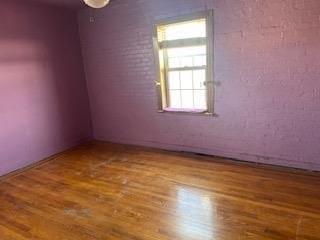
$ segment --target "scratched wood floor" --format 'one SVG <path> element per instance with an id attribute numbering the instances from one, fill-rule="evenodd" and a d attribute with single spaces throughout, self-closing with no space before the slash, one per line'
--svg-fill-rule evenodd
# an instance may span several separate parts
<path id="1" fill-rule="evenodd" d="M 261 240 L 273 239 L 294 240 L 320 240 L 320 174 L 239 163 L 219 159 L 188 154 L 174 153 L 151 149 L 95 142 L 81 146 L 61 154 L 42 164 L 16 175 L 0 179 L 0 240 L 80 240 L 84 239 L 119 240 L 205 240 L 209 239 L 222 240 L 256 239 Z"/>

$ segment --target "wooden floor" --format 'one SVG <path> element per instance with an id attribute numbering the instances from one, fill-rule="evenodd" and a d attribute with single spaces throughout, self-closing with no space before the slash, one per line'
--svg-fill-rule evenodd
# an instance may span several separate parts
<path id="1" fill-rule="evenodd" d="M 142 148 L 102 143 L 91 143 L 56 156 L 54 159 L 20 174 L 2 179 L 0 183 L 0 240 L 77 240 L 88 239 L 111 240 L 140 240 L 144 239 L 157 240 L 163 239 L 178 240 L 234 240 L 247 239 L 320 240 L 320 174 L 246 164 L 240 164 L 215 158 L 203 157 L 190 154 L 181 154 Z"/>

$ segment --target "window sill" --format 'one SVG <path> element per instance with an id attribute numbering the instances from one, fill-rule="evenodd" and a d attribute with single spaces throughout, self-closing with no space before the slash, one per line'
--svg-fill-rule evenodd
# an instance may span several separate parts
<path id="1" fill-rule="evenodd" d="M 182 114 L 189 115 L 212 116 L 217 116 L 213 113 L 211 113 L 206 110 L 202 109 L 184 109 L 170 108 L 166 108 L 157 112 L 161 113 L 177 114 L 182 115 Z"/>

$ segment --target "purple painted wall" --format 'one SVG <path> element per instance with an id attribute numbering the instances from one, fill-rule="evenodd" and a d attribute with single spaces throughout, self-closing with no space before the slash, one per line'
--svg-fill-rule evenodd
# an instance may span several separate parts
<path id="1" fill-rule="evenodd" d="M 200 152 L 259 162 L 310 169 L 320 170 L 320 16 L 320 0 L 240 0 L 138 0 L 120 0 L 112 2 L 106 9 L 95 11 L 81 10 L 79 14 L 80 30 L 94 129 L 94 135 L 96 139 L 125 143 L 139 144 L 170 149 Z M 208 117 L 162 114 L 156 112 L 155 69 L 152 48 L 152 23 L 157 19 L 199 11 L 207 8 L 215 9 L 215 53 L 214 60 L 216 81 L 220 82 L 220 86 L 216 88 L 215 107 L 218 117 Z M 96 22 L 90 23 L 89 18 L 93 13 Z"/>
<path id="2" fill-rule="evenodd" d="M 20 0 L 11 0 L 1 2 L 0 13 L 1 18 L 0 25 L 0 175 L 4 174 L 42 159 L 72 146 L 85 139 L 91 138 L 91 126 L 89 108 L 78 34 L 78 29 L 76 13 L 61 8 L 42 6 L 34 4 L 30 1 Z"/>
<path id="3" fill-rule="evenodd" d="M 60 6 L 72 9 L 79 9 L 83 7 L 86 7 L 85 2 L 84 4 L 83 0 L 23 0 L 26 2 L 30 3 L 30 1 L 32 1 L 40 3 L 48 4 L 56 6 Z"/>

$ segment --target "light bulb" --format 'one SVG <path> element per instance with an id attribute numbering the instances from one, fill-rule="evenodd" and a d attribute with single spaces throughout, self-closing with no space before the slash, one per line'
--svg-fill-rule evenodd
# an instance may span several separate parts
<path id="1" fill-rule="evenodd" d="M 89 6 L 93 8 L 102 8 L 106 6 L 109 2 L 111 0 L 84 0 L 85 3 Z"/>

